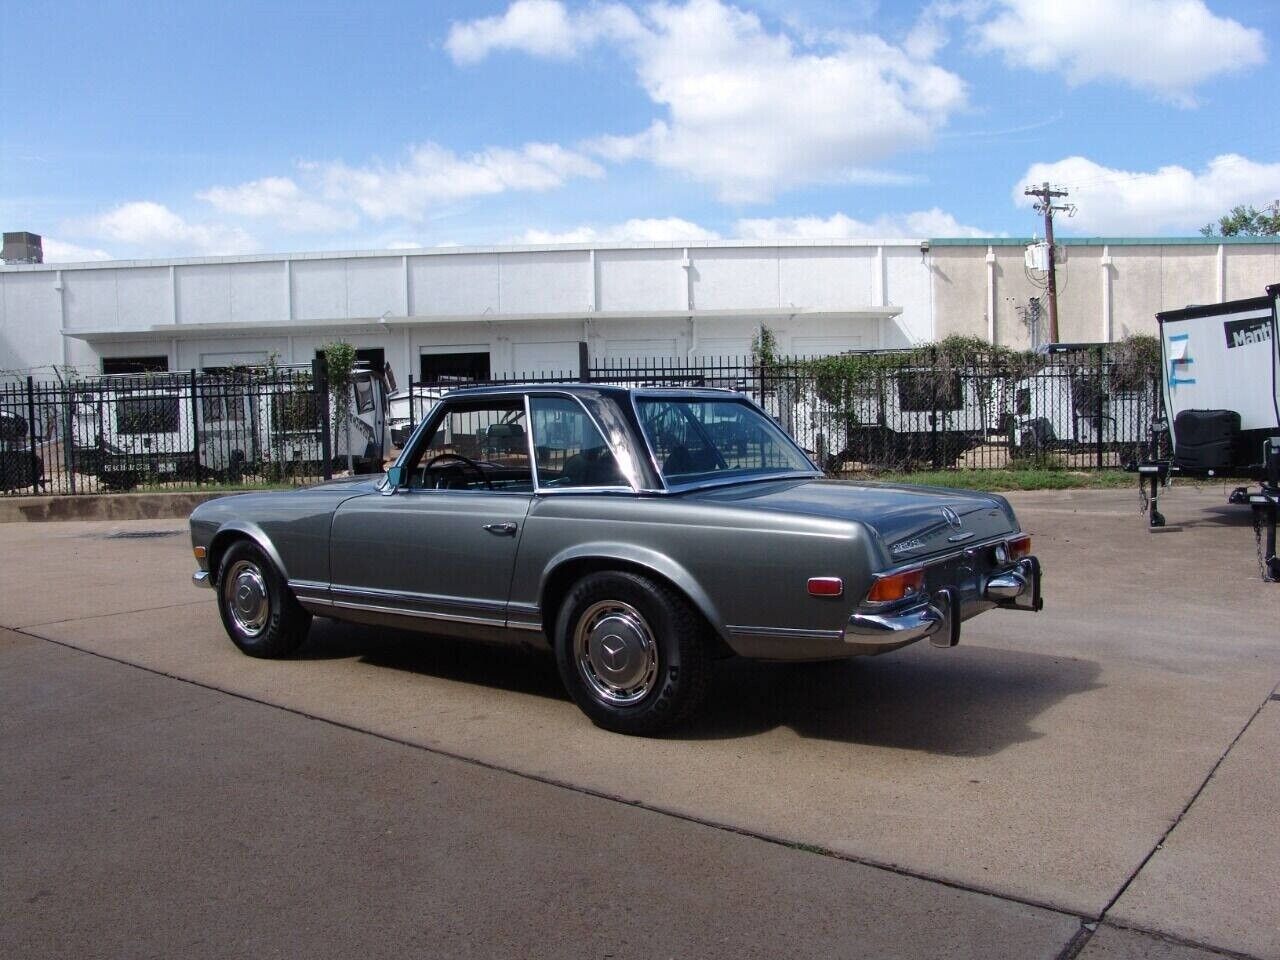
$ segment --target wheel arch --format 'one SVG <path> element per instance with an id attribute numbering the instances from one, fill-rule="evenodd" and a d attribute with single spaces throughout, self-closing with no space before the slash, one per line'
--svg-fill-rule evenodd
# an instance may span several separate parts
<path id="1" fill-rule="evenodd" d="M 660 582 L 679 593 L 695 608 L 709 629 L 709 635 L 715 638 L 717 652 L 724 655 L 731 654 L 722 620 L 712 600 L 688 571 L 672 559 L 654 551 L 615 544 L 585 544 L 556 556 L 547 566 L 539 588 L 539 606 L 542 613 L 543 631 L 552 647 L 555 642 L 555 626 L 561 604 L 574 583 L 590 573 L 616 571 L 632 572 Z"/>
<path id="2" fill-rule="evenodd" d="M 278 552 L 268 536 L 255 524 L 243 521 L 232 521 L 220 527 L 210 542 L 207 558 L 210 576 L 216 581 L 223 557 L 232 544 L 241 540 L 252 542 L 265 553 L 282 578 L 288 581 L 288 572 Z"/>

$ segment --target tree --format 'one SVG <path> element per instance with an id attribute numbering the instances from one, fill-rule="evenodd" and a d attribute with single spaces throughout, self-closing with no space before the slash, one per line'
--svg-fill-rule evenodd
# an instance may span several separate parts
<path id="1" fill-rule="evenodd" d="M 1280 235 L 1280 200 L 1275 200 L 1261 211 L 1252 206 L 1237 205 L 1226 215 L 1220 218 L 1217 224 L 1208 224 L 1200 229 L 1201 236 L 1210 237 L 1217 235 L 1224 237 L 1243 236 L 1273 236 Z"/>

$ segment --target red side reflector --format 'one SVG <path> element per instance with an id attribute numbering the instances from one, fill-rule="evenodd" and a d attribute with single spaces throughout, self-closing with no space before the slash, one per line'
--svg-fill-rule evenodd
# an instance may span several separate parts
<path id="1" fill-rule="evenodd" d="M 915 568 L 893 574 L 880 576 L 874 582 L 866 597 L 867 602 L 880 603 L 895 602 L 918 593 L 922 590 L 924 583 L 924 568 Z"/>
<path id="2" fill-rule="evenodd" d="M 1012 538 L 1008 542 L 1008 547 L 1010 559 L 1014 560 L 1018 560 L 1030 555 L 1032 543 L 1030 535 L 1026 534 L 1021 534 Z"/>
<path id="3" fill-rule="evenodd" d="M 808 579 L 808 593 L 813 596 L 826 597 L 840 597 L 843 593 L 843 582 L 841 578 L 831 577 L 817 577 Z"/>

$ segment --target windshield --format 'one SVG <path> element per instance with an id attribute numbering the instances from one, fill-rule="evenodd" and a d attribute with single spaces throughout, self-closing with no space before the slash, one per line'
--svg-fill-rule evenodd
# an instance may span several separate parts
<path id="1" fill-rule="evenodd" d="M 813 473 L 815 469 L 775 423 L 744 402 L 731 399 L 696 399 L 637 397 L 637 406 L 642 426 L 665 480 L 672 485 L 712 479 L 744 479 L 797 472 Z"/>

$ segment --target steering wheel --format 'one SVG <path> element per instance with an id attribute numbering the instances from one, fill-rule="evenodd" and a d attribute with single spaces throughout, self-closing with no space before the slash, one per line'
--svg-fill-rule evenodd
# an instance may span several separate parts
<path id="1" fill-rule="evenodd" d="M 424 470 L 429 471 L 439 462 L 446 459 L 455 460 L 474 470 L 488 490 L 494 490 L 492 484 L 478 463 L 463 455 L 446 451 L 434 457 L 425 465 Z"/>

